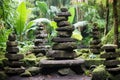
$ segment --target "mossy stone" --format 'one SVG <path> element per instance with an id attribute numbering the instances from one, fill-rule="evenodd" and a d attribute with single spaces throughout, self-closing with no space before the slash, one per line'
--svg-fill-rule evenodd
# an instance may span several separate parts
<path id="1" fill-rule="evenodd" d="M 31 74 L 33 76 L 39 74 L 40 70 L 40 68 L 38 67 L 31 67 L 27 69 Z"/>
<path id="2" fill-rule="evenodd" d="M 54 44 L 52 48 L 54 49 L 52 50 L 71 50 L 72 52 L 72 50 L 77 48 L 76 43 L 74 42 L 67 42 L 65 43 L 66 42 L 62 43 Z"/>
<path id="3" fill-rule="evenodd" d="M 4 71 L 0 71 L 0 80 L 7 80 L 7 76 Z"/>
<path id="4" fill-rule="evenodd" d="M 31 77 L 32 76 L 30 72 L 27 70 L 25 70 L 25 72 L 19 75 L 22 77 Z"/>
<path id="5" fill-rule="evenodd" d="M 106 71 L 104 66 L 102 65 L 101 65 L 97 67 L 93 70 L 92 74 L 93 76 L 92 75 L 92 80 L 105 80 L 109 77 L 109 73 Z"/>

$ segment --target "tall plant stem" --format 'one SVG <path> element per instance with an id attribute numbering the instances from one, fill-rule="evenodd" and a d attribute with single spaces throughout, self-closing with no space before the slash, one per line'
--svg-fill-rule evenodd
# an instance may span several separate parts
<path id="1" fill-rule="evenodd" d="M 119 41 L 118 43 L 118 16 L 117 3 L 118 0 L 113 0 L 113 9 L 114 21 L 114 44 L 118 45 Z"/>

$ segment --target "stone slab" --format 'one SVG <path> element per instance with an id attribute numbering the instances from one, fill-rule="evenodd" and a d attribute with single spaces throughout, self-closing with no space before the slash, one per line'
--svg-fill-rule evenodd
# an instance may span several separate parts
<path id="1" fill-rule="evenodd" d="M 69 10 L 66 8 L 61 8 L 60 10 L 63 12 L 67 12 Z"/>
<path id="2" fill-rule="evenodd" d="M 64 43 L 58 43 L 53 45 L 52 49 L 55 50 L 71 50 L 72 52 L 72 50 L 77 48 L 76 43 L 74 42 L 66 42 Z"/>
<path id="3" fill-rule="evenodd" d="M 64 38 L 56 37 L 51 40 L 54 42 L 59 42 L 57 43 L 66 42 L 75 42 L 76 40 L 72 38 Z"/>
<path id="4" fill-rule="evenodd" d="M 60 37 L 71 37 L 72 36 L 72 32 L 70 31 L 58 31 L 57 36 Z"/>
<path id="5" fill-rule="evenodd" d="M 64 17 L 55 17 L 54 20 L 55 22 L 66 21 L 68 20 Z"/>
<path id="6" fill-rule="evenodd" d="M 99 49 L 90 49 L 91 52 L 95 54 L 100 54 L 101 50 Z"/>
<path id="7" fill-rule="evenodd" d="M 8 67 L 4 69 L 6 74 L 14 74 L 12 75 L 20 74 L 26 71 L 25 70 L 24 68 L 12 68 Z"/>
<path id="8" fill-rule="evenodd" d="M 67 60 L 50 60 L 45 59 L 41 60 L 39 64 L 40 64 L 40 67 L 47 67 L 45 68 L 52 67 L 68 67 L 80 65 L 84 63 L 85 61 L 83 59 L 79 59 Z"/>
<path id="9" fill-rule="evenodd" d="M 22 54 L 11 54 L 7 53 L 6 55 L 5 53 L 5 57 L 9 59 L 7 60 L 16 61 L 17 61 L 24 58 L 24 55 Z"/>
<path id="10" fill-rule="evenodd" d="M 53 59 L 72 59 L 77 57 L 76 53 L 73 51 L 69 51 L 57 50 L 50 50 L 49 52 L 48 50 L 47 57 L 49 57 Z"/>
<path id="11" fill-rule="evenodd" d="M 8 53 L 15 53 L 19 52 L 19 48 L 17 47 L 7 47 L 6 50 Z"/>
<path id="12" fill-rule="evenodd" d="M 101 46 L 103 45 L 99 44 L 97 45 L 90 45 L 89 48 L 94 49 L 101 49 Z"/>
<path id="13" fill-rule="evenodd" d="M 95 45 L 100 43 L 102 41 L 99 39 L 95 40 L 92 40 L 90 43 L 90 45 Z"/>
<path id="14" fill-rule="evenodd" d="M 120 64 L 120 60 L 106 60 L 104 63 L 104 65 L 111 67 L 109 66 L 115 66 Z"/>
<path id="15" fill-rule="evenodd" d="M 59 17 L 67 17 L 71 16 L 70 12 L 61 12 L 56 15 Z"/>
<path id="16" fill-rule="evenodd" d="M 39 34 L 37 35 L 36 36 L 37 39 L 42 39 L 47 37 L 47 34 Z"/>
<path id="17" fill-rule="evenodd" d="M 58 31 L 73 31 L 74 30 L 74 26 L 65 26 L 63 27 L 59 27 L 55 30 Z"/>
<path id="18" fill-rule="evenodd" d="M 119 53 L 111 52 L 107 53 L 105 52 L 99 56 L 102 58 L 115 58 L 120 56 L 120 54 Z"/>
<path id="19" fill-rule="evenodd" d="M 8 40 L 11 41 L 15 41 L 16 39 L 16 35 L 15 34 L 11 34 L 8 36 Z"/>
<path id="20" fill-rule="evenodd" d="M 19 42 L 13 41 L 7 41 L 6 45 L 9 47 L 17 47 L 18 43 Z"/>
<path id="21" fill-rule="evenodd" d="M 102 49 L 116 49 L 117 47 L 117 45 L 111 44 L 107 44 L 103 46 Z"/>
<path id="22" fill-rule="evenodd" d="M 106 70 L 110 72 L 120 72 L 120 67 L 117 67 L 113 68 L 107 68 Z"/>
<path id="23" fill-rule="evenodd" d="M 35 29 L 40 30 L 44 30 L 44 27 L 38 27 Z"/>
<path id="24" fill-rule="evenodd" d="M 31 52 L 36 53 L 43 53 L 43 54 L 47 52 L 48 50 L 44 48 L 40 49 L 35 49 Z"/>
<path id="25" fill-rule="evenodd" d="M 24 62 L 17 61 L 13 61 L 5 60 L 3 61 L 6 66 L 10 66 L 11 67 L 16 68 L 20 67 L 24 65 Z"/>
<path id="26" fill-rule="evenodd" d="M 58 27 L 62 27 L 69 26 L 71 24 L 67 21 L 60 21 L 62 22 L 58 22 L 57 25 Z"/>
<path id="27" fill-rule="evenodd" d="M 35 33 L 35 35 L 42 34 L 44 32 L 41 30 L 36 30 Z"/>

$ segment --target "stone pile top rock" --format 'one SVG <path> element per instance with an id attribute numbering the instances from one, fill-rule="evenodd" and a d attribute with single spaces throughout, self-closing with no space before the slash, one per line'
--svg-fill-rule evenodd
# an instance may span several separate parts
<path id="1" fill-rule="evenodd" d="M 117 47 L 117 45 L 111 44 L 107 44 L 103 46 L 102 49 L 116 49 Z"/>

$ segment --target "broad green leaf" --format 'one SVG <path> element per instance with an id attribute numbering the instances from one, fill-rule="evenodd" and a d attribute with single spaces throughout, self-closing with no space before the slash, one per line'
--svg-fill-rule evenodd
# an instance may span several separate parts
<path id="1" fill-rule="evenodd" d="M 75 8 L 74 7 L 70 7 L 69 10 L 69 11 L 71 14 L 71 15 L 68 20 L 70 23 L 73 23 L 75 15 Z"/>
<path id="2" fill-rule="evenodd" d="M 48 8 L 47 4 L 43 1 L 36 1 L 36 5 L 38 6 L 42 13 L 43 12 L 45 15 L 47 12 Z"/>
<path id="3" fill-rule="evenodd" d="M 17 34 L 23 35 L 22 34 L 22 33 L 24 29 L 27 18 L 27 10 L 25 2 L 21 2 L 21 3 L 18 7 L 17 9 L 18 15 L 16 23 L 16 28 Z"/>
<path id="4" fill-rule="evenodd" d="M 51 21 L 50 24 L 55 30 L 57 27 L 57 23 L 55 21 Z"/>
<path id="5" fill-rule="evenodd" d="M 71 37 L 72 38 L 79 40 L 79 41 L 82 40 L 83 37 L 82 36 L 80 32 L 76 29 L 73 31 L 73 33 Z"/>
<path id="6" fill-rule="evenodd" d="M 24 31 L 28 31 L 26 30 L 29 29 L 36 23 L 33 21 L 31 21 L 25 26 Z"/>

